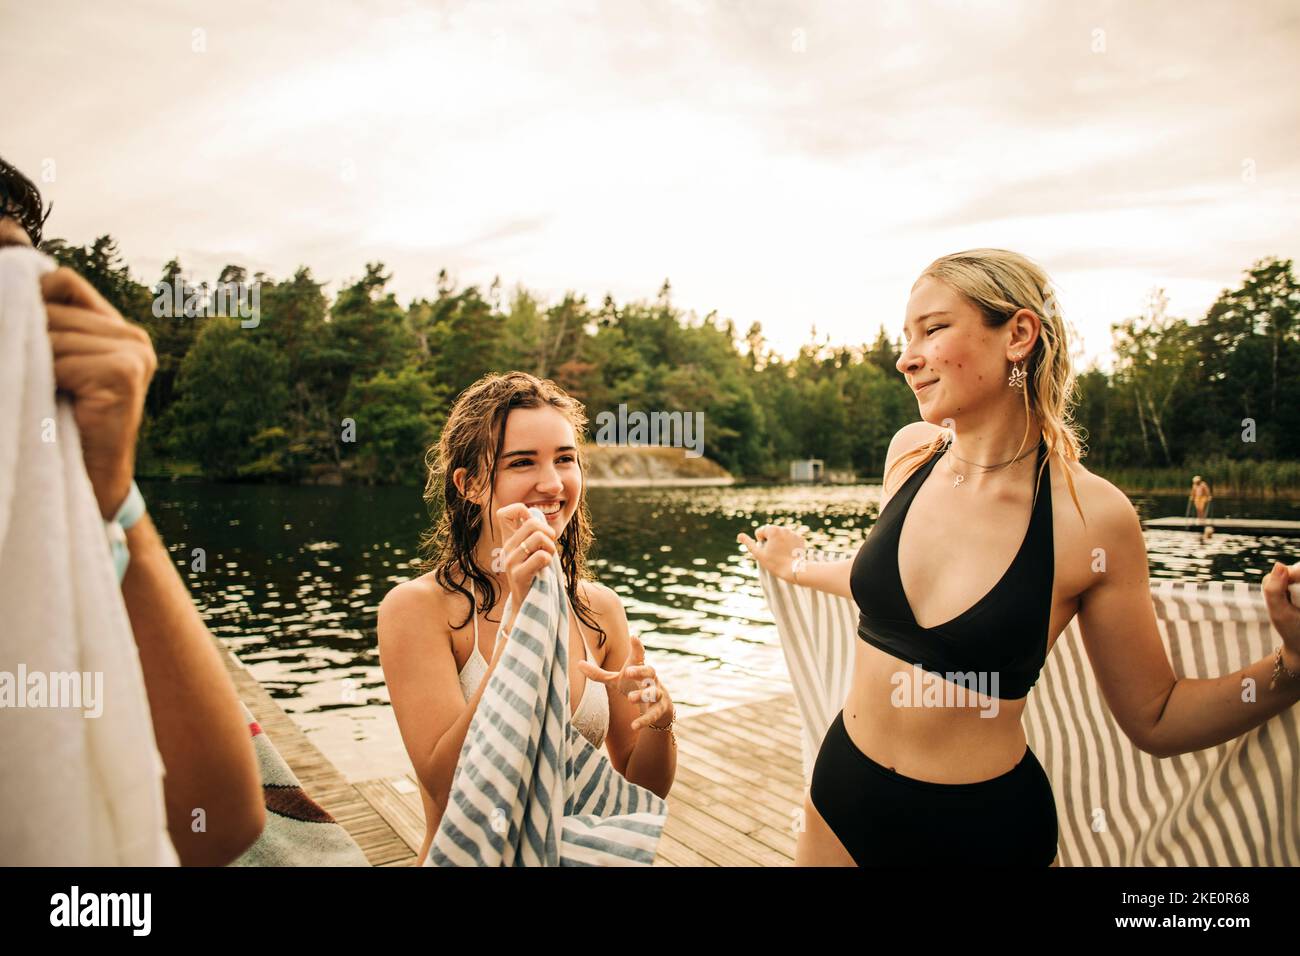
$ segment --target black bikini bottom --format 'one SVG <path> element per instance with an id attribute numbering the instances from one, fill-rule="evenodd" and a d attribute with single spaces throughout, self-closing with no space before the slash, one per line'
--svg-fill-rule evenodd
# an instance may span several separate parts
<path id="1" fill-rule="evenodd" d="M 859 866 L 884 865 L 949 866 L 973 861 L 984 865 L 1049 866 L 1057 855 L 1058 823 L 1050 780 L 1029 747 L 1016 766 L 997 777 L 971 783 L 952 784 L 925 781 L 901 775 L 873 760 L 852 742 L 840 711 L 823 739 L 812 774 L 810 799 L 817 810 Z"/>

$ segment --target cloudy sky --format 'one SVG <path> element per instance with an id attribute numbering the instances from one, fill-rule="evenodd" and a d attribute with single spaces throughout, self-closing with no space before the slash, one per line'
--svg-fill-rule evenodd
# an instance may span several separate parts
<path id="1" fill-rule="evenodd" d="M 1064 312 L 1080 335 L 1079 357 L 1109 363 L 1109 324 L 1139 312 L 1149 289 L 1166 288 L 1172 314 L 1196 318 L 1261 255 L 1300 256 L 1300 5 L 1293 2 L 743 2 L 728 0 L 639 0 L 552 2 L 111 3 L 0 0 L 0 55 L 8 92 L 0 101 L 0 155 L 27 171 L 57 205 L 46 232 L 81 244 L 110 231 L 136 273 L 151 283 L 173 255 L 197 278 L 213 277 L 228 262 L 282 277 L 306 263 L 335 290 L 375 259 L 388 264 L 399 299 L 432 294 L 440 267 L 466 283 L 519 282 L 553 300 L 570 288 L 594 300 L 651 298 L 669 277 L 679 307 L 731 317 L 740 331 L 760 321 L 772 346 L 789 356 L 816 330 L 833 343 L 870 343 L 881 325 L 897 337 L 912 281 L 936 256 L 975 246 L 1011 247 L 1041 262 L 1057 282 Z"/>

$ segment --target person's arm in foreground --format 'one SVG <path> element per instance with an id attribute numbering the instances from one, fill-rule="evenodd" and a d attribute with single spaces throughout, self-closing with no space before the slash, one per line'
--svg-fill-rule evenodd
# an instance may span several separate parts
<path id="1" fill-rule="evenodd" d="M 1282 674 L 1273 687 L 1275 651 L 1231 673 L 1207 678 L 1176 677 L 1161 636 L 1149 586 L 1148 558 L 1139 518 L 1125 494 L 1111 487 L 1095 522 L 1097 551 L 1106 557 L 1095 583 L 1082 593 L 1079 617 L 1080 633 L 1103 695 L 1121 729 L 1141 749 L 1157 757 L 1168 757 L 1211 747 L 1240 736 L 1300 701 L 1300 680 Z M 1272 571 L 1263 577 L 1262 590 L 1281 654 L 1282 666 L 1300 674 L 1300 609 L 1291 603 L 1286 589 L 1300 581 L 1300 562 L 1290 567 L 1276 562 Z"/>
<path id="2" fill-rule="evenodd" d="M 164 790 L 169 833 L 182 865 L 226 865 L 258 839 L 266 819 L 256 756 L 235 690 L 213 640 L 147 513 L 126 534 L 131 560 L 121 587 L 140 658 L 158 749 L 165 767 Z M 157 362 L 147 332 L 126 322 L 82 277 L 64 267 L 42 277 L 58 389 L 71 394 L 85 463 L 102 517 L 110 519 L 126 497 L 132 483 L 136 439 L 145 395 Z"/>

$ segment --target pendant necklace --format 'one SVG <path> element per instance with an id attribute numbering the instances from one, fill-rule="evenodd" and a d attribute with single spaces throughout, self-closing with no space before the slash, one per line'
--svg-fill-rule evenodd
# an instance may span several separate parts
<path id="1" fill-rule="evenodd" d="M 1037 449 L 1043 443 L 1040 437 L 1040 442 L 1012 459 L 1005 462 L 993 465 L 984 465 L 968 461 L 957 456 L 952 451 L 952 441 L 950 440 L 945 450 L 960 461 L 977 468 L 981 468 L 987 471 L 991 471 L 1006 467 Z M 955 468 L 949 462 L 948 467 L 956 476 L 953 487 L 959 486 L 965 479 L 965 475 L 957 472 Z"/>

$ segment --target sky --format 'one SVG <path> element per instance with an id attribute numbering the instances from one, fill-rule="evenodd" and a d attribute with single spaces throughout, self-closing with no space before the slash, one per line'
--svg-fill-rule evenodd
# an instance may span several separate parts
<path id="1" fill-rule="evenodd" d="M 1300 5 L 1293 2 L 727 2 L 723 0 L 480 2 L 73 2 L 0 0 L 0 60 L 9 93 L 0 102 L 0 155 L 28 173 L 56 206 L 45 233 L 82 245 L 111 232 L 136 276 L 151 284 L 174 256 L 194 279 L 214 278 L 228 262 L 283 278 L 305 263 L 332 293 L 377 259 L 385 263 L 400 301 L 433 294 L 442 268 L 462 285 L 521 284 L 551 303 L 572 289 L 592 301 L 652 299 L 667 278 L 679 309 L 731 319 L 740 335 L 758 321 L 771 348 L 791 357 L 816 328 L 819 343 L 870 345 L 881 327 L 898 339 L 912 282 L 935 257 L 982 245 L 1014 249 L 1041 264 L 1053 279 L 1079 364 L 1110 367 L 1110 324 L 1140 313 L 1153 288 L 1167 291 L 1170 315 L 1195 320 L 1261 256 L 1300 257 Z"/>

